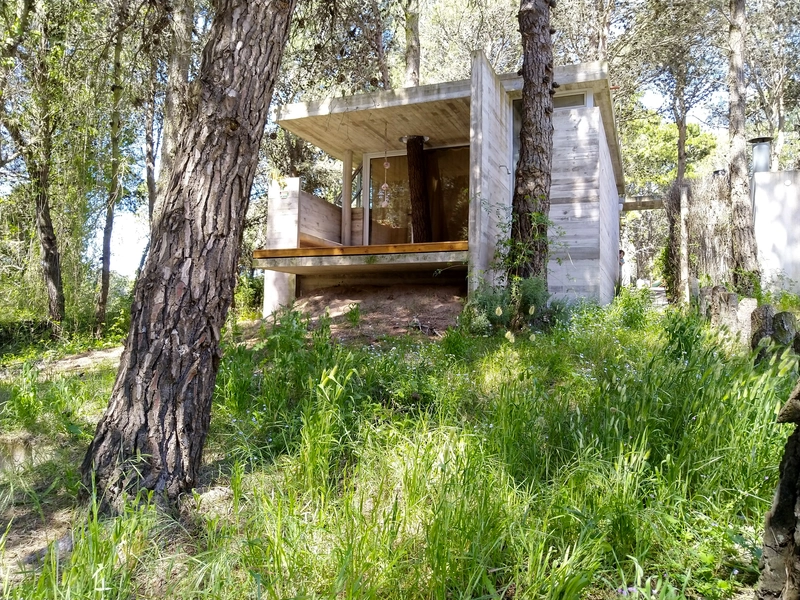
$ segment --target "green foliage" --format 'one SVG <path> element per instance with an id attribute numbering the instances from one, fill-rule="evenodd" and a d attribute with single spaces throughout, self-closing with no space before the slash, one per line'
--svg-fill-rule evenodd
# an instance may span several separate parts
<path id="1" fill-rule="evenodd" d="M 663 247 L 656 257 L 654 262 L 655 266 L 655 272 L 662 277 L 668 298 L 674 302 L 680 297 L 679 282 L 679 271 L 678 258 L 671 250 L 669 244 Z"/>
<path id="2" fill-rule="evenodd" d="M 652 303 L 649 288 L 636 289 L 629 287 L 622 287 L 609 312 L 611 316 L 615 316 L 619 318 L 621 324 L 625 327 L 633 329 L 640 329 L 646 325 L 649 311 Z"/>
<path id="3" fill-rule="evenodd" d="M 123 507 L 121 516 L 106 520 L 99 514 L 97 498 L 93 496 L 88 515 L 83 519 L 79 519 L 70 533 L 73 547 L 67 560 L 59 558 L 58 542 L 51 542 L 42 560 L 41 569 L 31 570 L 31 576 L 20 585 L 3 590 L 3 598 L 11 600 L 28 600 L 34 598 L 80 598 L 90 600 L 132 597 L 136 592 L 135 576 L 139 565 L 152 550 L 150 538 L 156 527 L 157 517 L 156 509 L 143 498 L 137 498 L 133 503 Z"/>
<path id="4" fill-rule="evenodd" d="M 263 301 L 263 279 L 246 275 L 240 275 L 238 281 L 234 296 L 234 304 L 236 313 L 241 317 L 253 319 L 260 317 Z"/>
<path id="5" fill-rule="evenodd" d="M 359 303 L 352 303 L 348 308 L 345 314 L 347 320 L 351 327 L 356 328 L 360 323 L 361 318 L 360 305 Z"/>
<path id="6" fill-rule="evenodd" d="M 398 336 L 361 347 L 337 345 L 331 338 L 329 318 L 314 323 L 292 309 L 278 313 L 254 348 L 226 345 L 217 383 L 207 455 L 215 462 L 216 481 L 184 506 L 185 531 L 159 525 L 146 503 L 113 520 L 96 520 L 92 513 L 78 517 L 76 554 L 58 566 L 67 576 L 57 581 L 47 566 L 1 594 L 8 598 L 43 598 L 95 593 L 86 586 L 97 578 L 116 595 L 146 594 L 152 585 L 162 597 L 377 597 L 386 598 L 505 597 L 568 599 L 590 594 L 671 600 L 692 597 L 724 598 L 752 581 L 757 568 L 760 526 L 774 488 L 783 438 L 773 416 L 797 378 L 797 358 L 787 353 L 755 366 L 750 355 L 732 353 L 701 320 L 676 312 L 653 312 L 644 292 L 626 291 L 608 308 L 584 303 L 532 341 L 522 334 L 513 345 L 498 337 L 473 337 L 462 326 L 432 344 Z M 36 428 L 55 420 L 55 412 L 71 411 L 85 433 L 61 443 L 57 452 L 83 451 L 90 427 L 77 407 L 94 406 L 94 420 L 114 380 L 105 374 L 89 394 L 81 377 L 48 379 L 30 370 L 15 377 L 13 385 L 40 405 Z M 17 492 L 37 468 L 12 476 L 0 472 L 0 502 L 20 502 Z M 28 484 L 27 501 L 47 496 Z"/>
<path id="7" fill-rule="evenodd" d="M 800 295 L 783 288 L 774 289 L 763 291 L 759 302 L 773 305 L 777 311 L 790 311 L 800 316 Z"/>
<path id="8" fill-rule="evenodd" d="M 667 123 L 656 111 L 647 111 L 644 116 L 625 122 L 621 128 L 621 145 L 624 150 L 623 157 L 624 161 L 628 194 L 632 195 L 663 194 L 676 177 L 678 160 L 677 151 L 678 130 L 674 123 Z M 688 122 L 686 146 L 688 179 L 694 177 L 703 160 L 712 155 L 716 147 L 716 139 L 713 134 L 702 132 L 697 124 Z"/>
<path id="9" fill-rule="evenodd" d="M 558 303 L 548 304 L 549 295 L 545 282 L 540 278 L 523 278 L 513 277 L 507 287 L 498 287 L 484 286 L 474 293 L 465 306 L 461 316 L 461 325 L 469 332 L 476 335 L 486 335 L 492 332 L 507 329 L 519 330 L 528 327 L 540 328 L 566 318 L 565 305 Z"/>

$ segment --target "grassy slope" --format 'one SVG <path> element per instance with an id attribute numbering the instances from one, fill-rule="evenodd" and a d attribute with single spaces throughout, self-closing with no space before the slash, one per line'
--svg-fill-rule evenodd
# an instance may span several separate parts
<path id="1" fill-rule="evenodd" d="M 723 597 L 755 578 L 759 526 L 774 488 L 784 430 L 774 424 L 775 413 L 796 378 L 796 361 L 788 358 L 753 368 L 751 358 L 728 352 L 697 320 L 648 312 L 639 300 L 627 296 L 609 309 L 585 308 L 567 325 L 534 339 L 476 338 L 454 331 L 435 343 L 396 337 L 363 349 L 332 344 L 325 323 L 309 334 L 303 317 L 292 312 L 254 349 L 228 347 L 219 377 L 207 457 L 207 487 L 185 502 L 179 519 L 158 515 L 144 503 L 113 520 L 102 520 L 85 508 L 76 511 L 75 550 L 69 562 L 59 565 L 53 553 L 42 568 L 0 594 L 9 598 L 291 598 L 569 598 L 640 594 L 640 589 L 657 587 L 662 599 L 682 594 Z M 22 426 L 56 445 L 51 460 L 22 474 L 0 476 L 0 515 L 26 502 L 47 518 L 47 507 L 70 503 L 76 489 L 75 457 L 86 444 L 114 376 L 108 373 L 43 382 L 30 369 L 4 388 L 3 427 Z"/>

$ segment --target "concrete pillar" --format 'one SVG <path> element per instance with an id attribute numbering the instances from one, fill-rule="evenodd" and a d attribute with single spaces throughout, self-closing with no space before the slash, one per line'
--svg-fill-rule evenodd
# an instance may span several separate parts
<path id="1" fill-rule="evenodd" d="M 342 219 L 341 242 L 343 246 L 351 246 L 352 221 L 351 211 L 352 195 L 352 170 L 353 152 L 347 149 L 343 163 L 342 202 Z"/>
<path id="2" fill-rule="evenodd" d="M 299 178 L 287 178 L 285 188 L 281 189 L 275 180 L 270 184 L 267 226 L 266 245 L 267 249 L 282 249 L 299 247 L 299 204 L 300 182 Z M 265 270 L 264 277 L 264 287 L 263 318 L 267 317 L 281 306 L 287 305 L 294 301 L 296 294 L 296 275 L 287 273 Z"/>

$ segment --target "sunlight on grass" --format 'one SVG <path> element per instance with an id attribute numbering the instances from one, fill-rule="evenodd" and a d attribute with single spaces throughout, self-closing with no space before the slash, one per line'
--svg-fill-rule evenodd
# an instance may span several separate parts
<path id="1" fill-rule="evenodd" d="M 103 520 L 93 513 L 75 515 L 76 551 L 63 562 L 51 551 L 42 567 L 3 591 L 3 598 L 119 597 L 170 598 L 577 598 L 583 595 L 678 598 L 688 594 L 721 599 L 756 579 L 761 521 L 774 488 L 784 431 L 774 423 L 776 410 L 796 379 L 797 357 L 786 354 L 754 366 L 752 357 L 733 352 L 693 316 L 652 312 L 641 298 L 624 298 L 607 309 L 588 305 L 536 338 L 475 337 L 455 329 L 435 343 L 402 336 L 359 348 L 332 343 L 325 319 L 311 334 L 304 316 L 287 312 L 252 350 L 229 345 L 218 378 L 203 486 L 183 503 L 180 518 L 160 516 L 147 503 L 132 505 L 121 517 Z M 37 410 L 3 411 L 4 424 L 50 436 L 65 431 L 64 414 L 80 427 L 72 445 L 85 445 L 90 427 L 84 420 L 108 393 L 112 379 L 103 374 L 90 381 L 44 381 L 23 373 L 3 400 L 29 393 Z M 0 481 L 0 511 L 23 500 L 20 484 L 37 472 L 34 467 Z"/>

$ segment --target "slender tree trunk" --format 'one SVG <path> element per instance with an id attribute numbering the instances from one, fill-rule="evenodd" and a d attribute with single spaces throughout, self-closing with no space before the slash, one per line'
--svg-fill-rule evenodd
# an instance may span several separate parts
<path id="1" fill-rule="evenodd" d="M 550 8 L 548 0 L 522 0 L 518 16 L 523 46 L 523 67 L 522 116 L 520 138 L 520 155 L 516 170 L 512 206 L 512 230 L 513 254 L 510 273 L 522 277 L 540 277 L 547 281 L 548 249 L 548 236 L 553 138 L 552 111 L 553 55 L 550 28 Z"/>
<path id="2" fill-rule="evenodd" d="M 172 14 L 172 26 L 167 64 L 167 83 L 164 101 L 164 108 L 158 189 L 158 195 L 163 196 L 172 176 L 175 156 L 179 142 L 183 115 L 181 105 L 186 100 L 192 45 L 192 37 L 194 17 L 194 0 L 178 0 L 173 3 Z M 153 211 L 158 212 L 157 205 Z"/>
<path id="3" fill-rule="evenodd" d="M 154 490 L 157 497 L 172 503 L 195 484 L 210 419 L 212 395 L 220 359 L 220 334 L 233 296 L 244 221 L 271 97 L 296 0 L 218 0 L 214 17 L 176 155 L 174 170 L 153 227 L 151 250 L 135 287 L 131 313 L 131 326 L 109 404 L 81 467 L 84 485 L 95 487 L 107 506 L 114 507 L 125 493 L 140 488 Z"/>
<path id="4" fill-rule="evenodd" d="M 95 321 L 95 336 L 101 337 L 105 327 L 108 294 L 110 278 L 110 266 L 111 244 L 115 208 L 120 199 L 121 193 L 121 151 L 120 147 L 121 127 L 121 119 L 120 110 L 122 98 L 122 64 L 121 66 L 124 33 L 123 24 L 127 16 L 127 2 L 123 1 L 119 8 L 119 12 L 114 50 L 111 121 L 111 170 L 104 228 L 101 261 L 101 284 L 96 306 Z"/>
<path id="5" fill-rule="evenodd" d="M 419 26 L 419 0 L 405 0 L 404 8 L 406 48 L 405 53 L 405 76 L 404 87 L 411 87 L 418 86 L 420 81 L 420 64 L 421 58 L 420 49 Z"/>
<path id="6" fill-rule="evenodd" d="M 673 115 L 678 130 L 677 151 L 676 179 L 678 186 L 683 185 L 685 177 L 687 162 L 686 146 L 687 138 L 687 112 L 685 100 L 685 77 L 681 74 L 684 72 L 680 71 L 675 76 L 676 84 L 675 95 L 673 101 Z"/>
<path id="7" fill-rule="evenodd" d="M 36 85 L 37 107 L 42 119 L 38 127 L 40 143 L 27 148 L 27 166 L 35 188 L 36 227 L 41 249 L 41 261 L 43 274 L 48 294 L 48 304 L 49 316 L 56 328 L 56 332 L 60 332 L 60 325 L 65 317 L 65 299 L 63 287 L 60 256 L 57 239 L 50 212 L 50 174 L 52 155 L 52 142 L 53 122 L 48 85 L 50 77 L 47 62 L 43 57 L 36 68 Z M 46 37 L 46 29 L 42 37 Z"/>
<path id="8" fill-rule="evenodd" d="M 603 61 L 607 60 L 608 48 L 608 40 L 610 32 L 611 20 L 611 14 L 614 9 L 615 0 L 594 0 L 596 15 L 596 29 L 593 33 L 593 45 L 596 51 L 596 60 Z"/>
<path id="9" fill-rule="evenodd" d="M 756 285 L 760 283 L 760 270 L 757 260 L 757 250 L 754 232 L 753 216 L 749 192 L 745 134 L 746 94 L 744 56 L 745 0 L 730 0 L 730 16 L 729 37 L 730 49 L 728 79 L 730 103 L 729 128 L 730 148 L 730 193 L 732 216 L 732 238 L 733 278 L 734 285 L 738 292 L 749 296 L 753 295 Z"/>
<path id="10" fill-rule="evenodd" d="M 407 141 L 407 152 L 409 183 L 409 189 L 413 238 L 413 243 L 422 243 L 432 241 L 430 206 L 427 191 L 427 183 L 425 177 L 424 142 L 424 136 L 410 136 Z"/>
<path id="11" fill-rule="evenodd" d="M 48 295 L 48 307 L 49 317 L 58 331 L 65 316 L 65 299 L 62 280 L 60 257 L 56 236 L 51 217 L 49 198 L 50 146 L 50 135 L 47 134 L 43 144 L 43 154 L 41 162 L 35 165 L 31 173 L 35 190 L 36 228 L 41 250 L 41 260 L 42 270 Z"/>
<path id="12" fill-rule="evenodd" d="M 392 89 L 391 81 L 386 54 L 383 37 L 384 32 L 382 27 L 376 27 L 374 34 L 374 45 L 377 56 L 379 68 L 381 72 L 381 78 L 383 89 Z M 376 2 L 372 1 L 372 9 L 375 15 L 380 15 L 380 9 Z"/>
<path id="13" fill-rule="evenodd" d="M 770 170 L 774 172 L 779 170 L 780 166 L 780 157 L 785 141 L 785 116 L 783 96 L 782 90 L 780 96 L 775 100 L 777 119 L 777 125 L 773 141 L 771 145 Z"/>
<path id="14" fill-rule="evenodd" d="M 675 92 L 673 98 L 673 115 L 678 131 L 677 150 L 676 183 L 677 193 L 671 194 L 670 200 L 677 201 L 678 205 L 674 210 L 674 214 L 677 218 L 668 219 L 669 235 L 668 243 L 672 247 L 671 251 L 676 258 L 678 268 L 675 277 L 676 288 L 673 292 L 672 299 L 689 303 L 686 292 L 688 288 L 688 213 L 688 191 L 685 187 L 685 177 L 687 161 L 686 154 L 687 126 L 687 111 L 685 98 L 686 80 L 686 65 L 677 65 L 677 69 L 674 74 L 675 82 Z"/>
<path id="15" fill-rule="evenodd" d="M 156 148 L 155 141 L 156 137 L 155 126 L 156 100 L 155 93 L 155 82 L 157 74 L 157 64 L 155 59 L 151 60 L 150 79 L 149 77 L 150 85 L 148 102 L 145 120 L 145 152 L 146 174 L 146 182 L 148 193 L 148 210 L 149 218 L 152 222 L 153 213 L 157 197 L 157 187 L 155 173 L 155 162 Z"/>
<path id="16" fill-rule="evenodd" d="M 61 323 L 65 317 L 65 299 L 62 280 L 60 256 L 57 239 L 50 212 L 50 174 L 52 155 L 53 114 L 50 101 L 50 74 L 47 59 L 48 51 L 48 32 L 46 16 L 43 12 L 37 27 L 39 43 L 33 70 L 33 97 L 35 109 L 30 114 L 35 133 L 27 140 L 19 123 L 4 112 L 4 95 L 6 79 L 14 64 L 13 59 L 18 52 L 24 36 L 28 31 L 32 16 L 36 11 L 33 0 L 24 0 L 18 9 L 15 27 L 0 45 L 0 67 L 0 120 L 6 128 L 25 164 L 31 184 L 35 207 L 35 227 L 40 247 L 42 272 L 48 296 L 48 313 L 56 333 L 60 333 Z"/>

